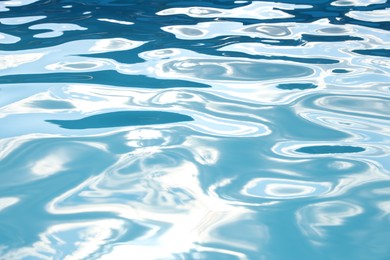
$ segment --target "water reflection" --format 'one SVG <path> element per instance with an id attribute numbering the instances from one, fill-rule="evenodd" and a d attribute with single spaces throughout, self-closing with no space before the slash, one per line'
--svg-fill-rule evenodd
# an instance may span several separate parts
<path id="1" fill-rule="evenodd" d="M 270 2 L 256 1 L 244 6 L 230 9 L 223 9 L 207 7 L 198 7 L 180 8 L 176 8 L 166 9 L 157 13 L 159 15 L 173 15 L 184 14 L 192 17 L 201 18 L 239 18 L 243 17 L 255 19 L 265 19 L 284 18 L 288 18 L 293 16 L 282 10 L 306 9 L 312 7 L 309 5 L 301 5 L 289 4 Z"/>
<path id="2" fill-rule="evenodd" d="M 169 258 L 176 254 L 189 251 L 197 243 L 206 241 L 227 244 L 225 242 L 212 235 L 213 231 L 227 224 L 235 222 L 243 213 L 249 213 L 247 209 L 230 206 L 220 199 L 207 196 L 200 187 L 198 179 L 199 170 L 196 165 L 188 161 L 178 161 L 174 147 L 168 146 L 171 142 L 173 133 L 145 129 L 144 131 L 131 132 L 125 137 L 131 141 L 127 144 L 137 148 L 132 152 L 119 157 L 116 163 L 107 169 L 105 175 L 85 180 L 82 184 L 66 193 L 60 195 L 47 205 L 47 209 L 50 213 L 71 215 L 83 213 L 104 212 L 114 213 L 119 216 L 140 225 L 145 225 L 149 230 L 128 242 L 114 247 L 114 250 L 105 257 L 121 255 L 124 251 L 132 250 L 132 254 L 144 253 L 152 259 L 157 255 Z M 156 250 L 151 254 L 147 251 L 151 243 Z M 127 206 L 121 203 L 124 198 L 129 198 Z M 153 140 L 164 143 L 163 145 L 153 144 Z M 184 230 L 187 234 L 185 238 L 180 235 Z M 156 149 L 143 149 L 152 145 Z"/>
<path id="3" fill-rule="evenodd" d="M 269 80 L 286 77 L 302 77 L 310 75 L 314 72 L 311 69 L 299 66 L 283 64 L 268 63 L 256 62 L 248 60 L 233 60 L 225 59 L 217 60 L 190 59 L 184 60 L 173 61 L 163 64 L 159 73 L 173 76 L 180 75 L 180 77 L 189 78 L 210 80 L 243 81 L 254 81 Z"/>
<path id="4" fill-rule="evenodd" d="M 62 23 L 64 24 L 52 23 L 42 23 L 44 24 L 33 25 L 29 27 L 29 29 L 34 30 L 49 30 L 52 32 L 48 32 L 36 34 L 32 37 L 39 38 L 49 38 L 62 36 L 64 32 L 69 31 L 76 31 L 76 30 L 80 31 L 87 30 L 87 28 L 83 27 L 74 24 L 70 24 Z"/>
<path id="5" fill-rule="evenodd" d="M 112 19 L 102 18 L 97 19 L 100 21 L 113 23 L 125 25 L 132 25 L 135 23 L 127 21 L 123 21 Z"/>
<path id="6" fill-rule="evenodd" d="M 55 225 L 40 234 L 40 241 L 36 242 L 30 247 L 25 247 L 10 251 L 3 256 L 4 258 L 13 259 L 19 259 L 31 257 L 44 259 L 51 255 L 64 256 L 64 259 L 78 258 L 77 259 L 88 257 L 91 255 L 100 255 L 108 252 L 112 246 L 110 244 L 123 235 L 127 226 L 124 221 L 116 219 L 109 219 L 105 220 L 64 224 Z"/>
<path id="7" fill-rule="evenodd" d="M 379 10 L 367 11 L 351 11 L 345 15 L 358 20 L 360 20 L 372 22 L 384 22 L 388 21 L 388 17 L 390 10 L 390 8 L 386 8 L 388 9 Z"/>
<path id="8" fill-rule="evenodd" d="M 0 12 L 10 11 L 9 7 L 10 8 L 15 7 L 25 6 L 33 3 L 38 1 L 40 0 L 24 0 L 20 1 L 16 0 L 6 0 L 8 1 L 4 1 L 0 2 Z"/>
<path id="9" fill-rule="evenodd" d="M 26 16 L 24 17 L 16 17 L 4 18 L 0 18 L 0 23 L 6 25 L 20 25 L 29 23 L 40 20 L 46 18 L 46 16 Z"/>
<path id="10" fill-rule="evenodd" d="M 126 39 L 120 38 L 115 38 L 111 39 L 104 39 L 96 41 L 93 46 L 89 48 L 89 52 L 95 53 L 99 53 L 116 51 L 120 51 L 129 50 L 140 46 L 145 43 L 144 42 L 134 41 Z"/>
<path id="11" fill-rule="evenodd" d="M 249 183 L 245 185 L 242 191 L 244 195 L 256 197 L 260 198 L 275 199 L 293 199 L 309 197 L 316 196 L 322 196 L 329 191 L 331 187 L 330 183 L 318 183 L 302 181 L 288 180 L 279 179 L 263 178 L 259 178 L 250 181 Z"/>
<path id="12" fill-rule="evenodd" d="M 386 0 L 338 0 L 331 3 L 331 4 L 335 6 L 366 6 L 376 4 L 381 4 L 386 3 Z"/>
<path id="13" fill-rule="evenodd" d="M 53 154 L 45 156 L 45 157 L 36 160 L 31 167 L 31 170 L 33 174 L 43 176 L 47 176 L 66 170 L 66 168 L 65 164 L 70 161 L 69 155 L 68 155 L 66 151 L 58 150 L 57 151 L 53 151 Z"/>
<path id="14" fill-rule="evenodd" d="M 0 211 L 2 211 L 11 206 L 19 202 L 20 200 L 19 198 L 11 197 L 3 197 L 1 198 L 0 199 Z"/>
<path id="15" fill-rule="evenodd" d="M 363 213 L 364 211 L 360 206 L 352 203 L 340 201 L 328 201 L 326 202 L 315 203 L 304 207 L 297 211 L 296 216 L 297 222 L 301 231 L 313 242 L 321 245 L 327 234 L 326 230 L 333 226 L 341 226 L 350 218 L 356 217 L 358 215 Z"/>
<path id="16" fill-rule="evenodd" d="M 1 33 L 0 34 L 0 44 L 12 44 L 16 43 L 20 41 L 20 38 L 9 34 Z"/>
<path id="17" fill-rule="evenodd" d="M 46 55 L 43 53 L 25 53 L 27 54 L 1 55 L 0 56 L 0 62 L 1 60 L 0 67 L 1 69 L 5 69 L 14 68 L 24 64 L 29 63 L 35 62 L 39 60 Z"/>

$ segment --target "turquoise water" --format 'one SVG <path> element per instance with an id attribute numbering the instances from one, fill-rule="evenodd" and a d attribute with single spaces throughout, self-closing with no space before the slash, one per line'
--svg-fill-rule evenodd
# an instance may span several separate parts
<path id="1" fill-rule="evenodd" d="M 385 0 L 249 1 L 178 1 L 102 0 L 98 1 L 46 0 L 7 0 L 0 3 L 0 259 L 327 259 L 390 259 L 390 138 L 390 2 Z"/>

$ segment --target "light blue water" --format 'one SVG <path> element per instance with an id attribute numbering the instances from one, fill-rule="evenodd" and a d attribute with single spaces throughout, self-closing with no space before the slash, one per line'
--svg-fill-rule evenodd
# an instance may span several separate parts
<path id="1" fill-rule="evenodd" d="M 46 0 L 7 0 L 0 3 L 0 259 L 341 259 L 390 259 L 390 141 L 390 2 L 385 0 L 249 1 L 178 1 L 104 0 L 96 1 Z"/>

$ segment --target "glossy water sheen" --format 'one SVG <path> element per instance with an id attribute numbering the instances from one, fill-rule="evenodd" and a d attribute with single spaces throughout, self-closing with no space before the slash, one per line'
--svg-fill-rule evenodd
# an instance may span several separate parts
<path id="1" fill-rule="evenodd" d="M 0 7 L 0 259 L 293 259 L 390 260 L 390 161 L 389 157 L 390 109 L 390 3 L 385 0 L 296 0 L 264 1 L 88 0 L 2 0 Z"/>

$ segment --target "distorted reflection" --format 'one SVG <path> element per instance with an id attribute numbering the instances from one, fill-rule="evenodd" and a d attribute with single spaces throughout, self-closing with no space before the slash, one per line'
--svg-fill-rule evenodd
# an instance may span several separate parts
<path id="1" fill-rule="evenodd" d="M 129 39 L 119 38 L 114 38 L 110 39 L 105 39 L 96 41 L 94 45 L 88 50 L 93 53 L 98 53 L 116 51 L 120 51 L 133 49 L 138 47 L 145 43 L 144 42 L 128 40 Z"/>
<path id="2" fill-rule="evenodd" d="M 38 0 L 8 0 L 0 2 L 0 12 L 3 12 L 11 10 L 7 7 L 16 7 L 28 5 L 40 1 Z"/>
<path id="3" fill-rule="evenodd" d="M 127 21 L 123 21 L 112 19 L 102 18 L 98 18 L 100 19 L 96 19 L 100 21 L 113 23 L 125 25 L 132 25 L 135 23 Z"/>
<path id="4" fill-rule="evenodd" d="M 0 211 L 2 211 L 11 206 L 19 202 L 20 200 L 19 198 L 13 197 L 0 197 Z"/>
<path id="5" fill-rule="evenodd" d="M 348 16 L 355 19 L 364 21 L 373 22 L 386 22 L 389 20 L 390 8 L 386 8 L 388 9 L 379 10 L 367 11 L 351 11 L 346 14 Z"/>
<path id="6" fill-rule="evenodd" d="M 31 169 L 32 173 L 41 176 L 47 176 L 58 173 L 58 172 L 63 171 L 66 169 L 65 164 L 71 160 L 69 156 L 66 151 L 62 150 L 58 150 L 56 151 L 52 151 L 53 154 L 50 154 L 40 159 L 37 159 L 31 167 Z"/>
<path id="7" fill-rule="evenodd" d="M 257 81 L 277 79 L 290 77 L 303 77 L 313 74 L 313 70 L 309 68 L 301 66 L 279 63 L 281 64 L 274 63 L 260 62 L 252 60 L 226 59 L 190 59 L 182 60 L 175 60 L 164 63 L 161 64 L 161 68 L 155 73 L 167 76 L 176 77 L 178 76 L 193 79 L 201 79 L 217 81 L 219 80 L 232 81 Z"/>
<path id="8" fill-rule="evenodd" d="M 201 18 L 213 18 L 217 17 L 222 18 L 239 18 L 243 17 L 257 19 L 289 18 L 294 16 L 282 11 L 283 10 L 306 9 L 312 7 L 309 5 L 301 5 L 289 4 L 270 2 L 256 1 L 249 4 L 245 6 L 228 9 L 223 9 L 208 7 L 199 7 L 177 8 L 173 8 L 164 10 L 157 13 L 159 15 L 171 15 L 184 14 L 192 17 Z"/>
<path id="9" fill-rule="evenodd" d="M 292 199 L 308 197 L 319 196 L 323 196 L 330 191 L 331 187 L 331 183 L 321 183 L 283 179 L 263 178 L 259 178 L 252 180 L 244 186 L 241 192 L 245 195 L 250 196 L 261 198 L 276 199 Z"/>
<path id="10" fill-rule="evenodd" d="M 62 36 L 64 32 L 69 31 L 81 31 L 86 30 L 88 29 L 75 24 L 59 23 L 45 23 L 43 24 L 38 24 L 30 26 L 29 29 L 34 30 L 51 30 L 51 32 L 40 33 L 33 36 L 36 38 L 50 38 Z"/>
<path id="11" fill-rule="evenodd" d="M 25 16 L 23 17 L 16 17 L 4 18 L 0 18 L 0 23 L 6 25 L 19 25 L 28 23 L 32 22 L 46 18 L 46 16 Z"/>
<path id="12" fill-rule="evenodd" d="M 105 219 L 107 220 L 102 220 L 86 222 L 76 222 L 64 224 L 54 225 L 50 227 L 44 232 L 39 235 L 40 240 L 36 242 L 30 247 L 25 247 L 10 251 L 3 255 L 4 258 L 9 259 L 20 259 L 34 257 L 32 258 L 45 259 L 49 258 L 48 255 L 57 255 L 62 256 L 66 259 L 82 259 L 95 254 L 100 255 L 113 246 L 108 244 L 113 242 L 126 232 L 125 229 L 126 227 L 125 222 L 117 219 Z"/>
<path id="13" fill-rule="evenodd" d="M 333 2 L 332 1 L 331 5 L 338 6 L 366 6 L 376 4 L 381 4 L 386 3 L 386 0 L 338 0 Z"/>
<path id="14" fill-rule="evenodd" d="M 388 217 L 390 216 L 390 201 L 381 201 L 383 202 L 378 202 L 377 207 L 383 212 L 383 216 Z"/>
<path id="15" fill-rule="evenodd" d="M 180 165 L 176 158 L 171 157 L 169 151 L 150 150 L 144 154 L 134 153 L 124 156 L 108 170 L 107 174 L 98 178 L 88 180 L 82 185 L 56 198 L 46 207 L 51 214 L 71 214 L 91 212 L 109 212 L 140 224 L 144 223 L 149 227 L 150 231 L 137 237 L 132 240 L 117 246 L 106 257 L 116 257 L 121 255 L 125 252 L 132 255 L 144 254 L 147 259 L 153 259 L 157 256 L 171 259 L 173 255 L 188 252 L 199 243 L 213 243 L 230 244 L 213 235 L 215 229 L 241 219 L 242 214 L 249 214 L 250 210 L 237 206 L 233 207 L 218 197 L 211 197 L 204 193 L 198 180 L 199 170 L 195 164 L 184 160 Z M 126 137 L 131 139 L 144 138 L 142 132 L 153 138 L 160 136 L 156 131 L 146 131 L 131 133 Z M 126 198 L 134 198 L 129 200 L 126 206 L 118 203 Z M 83 201 L 82 205 L 75 204 L 77 196 Z M 156 249 L 152 252 L 148 249 L 152 245 Z M 245 247 L 245 244 L 241 245 L 235 244 L 236 247 Z M 183 231 L 187 235 L 182 237 Z"/>
<path id="16" fill-rule="evenodd" d="M 327 202 L 322 202 L 311 204 L 302 208 L 297 211 L 296 215 L 297 223 L 302 233 L 305 235 L 313 242 L 317 241 L 322 244 L 326 237 L 328 228 L 334 226 L 339 226 L 344 225 L 347 220 L 356 216 L 364 212 L 363 208 L 358 205 L 352 203 L 341 201 L 325 201 Z"/>
<path id="17" fill-rule="evenodd" d="M 27 53 L 25 54 L 18 54 L 4 55 L 0 55 L 0 69 L 3 69 L 14 68 L 24 64 L 35 62 L 45 56 L 45 53 Z"/>
<path id="18" fill-rule="evenodd" d="M 13 44 L 18 42 L 22 39 L 20 37 L 14 36 L 9 34 L 1 33 L 0 31 L 0 44 Z"/>

